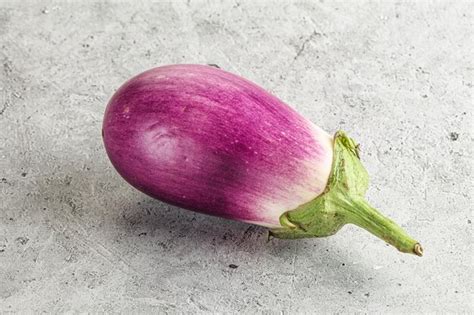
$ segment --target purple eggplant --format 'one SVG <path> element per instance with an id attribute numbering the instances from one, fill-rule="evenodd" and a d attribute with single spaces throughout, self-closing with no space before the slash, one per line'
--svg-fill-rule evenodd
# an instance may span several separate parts
<path id="1" fill-rule="evenodd" d="M 368 176 L 359 159 L 358 145 L 341 130 L 332 136 L 301 116 L 280 100 L 252 82 L 214 67 L 195 65 L 170 65 L 149 70 L 127 81 L 112 97 L 107 107 L 103 123 L 103 138 L 108 156 L 119 174 L 134 187 L 157 199 L 190 210 L 268 227 L 271 236 L 282 238 L 324 237 L 334 234 L 345 224 L 356 224 L 393 245 L 401 251 L 422 256 L 422 249 L 419 243 L 411 238 L 397 225 L 369 205 L 364 198 L 368 185 Z"/>

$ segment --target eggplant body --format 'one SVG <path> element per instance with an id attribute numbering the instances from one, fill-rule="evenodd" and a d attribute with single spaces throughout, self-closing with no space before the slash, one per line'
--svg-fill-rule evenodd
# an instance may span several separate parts
<path id="1" fill-rule="evenodd" d="M 114 94 L 107 107 L 103 124 L 103 138 L 109 158 L 122 177 L 139 190 L 162 201 L 194 211 L 271 227 L 281 227 L 279 219 L 282 214 L 314 199 L 323 192 L 327 184 L 333 160 L 333 137 L 300 115 L 280 100 L 253 83 L 238 76 L 213 67 L 197 65 L 170 65 L 149 70 L 129 80 Z"/>

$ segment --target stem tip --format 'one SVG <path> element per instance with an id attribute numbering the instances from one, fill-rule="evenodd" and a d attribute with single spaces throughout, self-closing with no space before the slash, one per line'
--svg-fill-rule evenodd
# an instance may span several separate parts
<path id="1" fill-rule="evenodd" d="M 423 249 L 419 243 L 416 243 L 414 246 L 414 252 L 416 255 L 421 257 L 423 254 Z"/>

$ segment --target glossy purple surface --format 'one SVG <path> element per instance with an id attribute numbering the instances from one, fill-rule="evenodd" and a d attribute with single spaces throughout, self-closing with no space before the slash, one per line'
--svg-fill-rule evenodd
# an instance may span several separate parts
<path id="1" fill-rule="evenodd" d="M 314 198 L 325 188 L 332 161 L 332 150 L 331 137 L 295 112 L 281 101 L 256 85 L 235 75 L 212 67 L 195 65 L 173 65 L 156 68 L 143 73 L 126 82 L 115 94 L 108 104 L 103 123 L 103 134 L 105 146 L 110 159 L 117 170 L 129 183 L 150 196 L 184 208 L 213 215 L 270 226 L 279 226 L 278 218 L 282 213 Z"/>

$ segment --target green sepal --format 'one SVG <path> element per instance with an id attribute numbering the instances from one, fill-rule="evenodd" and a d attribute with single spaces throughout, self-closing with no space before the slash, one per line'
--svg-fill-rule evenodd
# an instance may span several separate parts
<path id="1" fill-rule="evenodd" d="M 349 223 L 357 225 L 365 229 L 394 246 L 402 252 L 411 253 L 422 256 L 422 249 L 419 243 L 408 236 L 404 230 L 391 220 L 381 214 L 367 203 L 365 196 L 369 182 L 369 177 L 359 158 L 359 146 L 342 131 L 338 131 L 334 137 L 334 158 L 331 173 L 325 191 L 313 200 L 281 215 L 280 220 L 281 227 L 270 230 L 270 236 L 287 239 L 292 239 L 331 236 L 341 229 L 344 225 Z"/>

